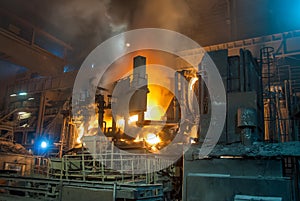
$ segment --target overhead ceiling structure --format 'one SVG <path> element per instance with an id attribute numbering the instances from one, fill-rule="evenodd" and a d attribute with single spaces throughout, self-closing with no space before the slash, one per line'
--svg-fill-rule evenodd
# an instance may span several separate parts
<path id="1" fill-rule="evenodd" d="M 89 52 L 103 41 L 113 35 L 126 30 L 149 27 L 165 28 L 177 31 L 187 35 L 204 46 L 266 35 L 300 29 L 300 14 L 297 13 L 300 8 L 300 3 L 296 0 L 280 1 L 282 0 L 255 0 L 249 1 L 227 0 L 208 0 L 204 1 L 192 0 L 169 0 L 161 1 L 157 0 L 135 1 L 125 2 L 121 0 L 94 0 L 86 2 L 78 0 L 64 1 L 49 1 L 46 6 L 44 1 L 33 0 L 29 3 L 25 1 L 18 0 L 0 1 L 0 7 L 35 25 L 50 34 L 72 46 L 76 55 L 84 58 Z"/>
<path id="2" fill-rule="evenodd" d="M 65 58 L 65 53 L 72 48 L 68 45 L 51 35 L 45 32 L 19 17 L 8 12 L 0 8 L 0 15 L 2 20 L 0 26 L 0 50 L 1 54 L 4 59 L 21 66 L 27 67 L 30 71 L 39 73 L 39 74 L 48 76 L 51 75 L 55 75 L 63 72 L 63 68 L 66 63 Z"/>

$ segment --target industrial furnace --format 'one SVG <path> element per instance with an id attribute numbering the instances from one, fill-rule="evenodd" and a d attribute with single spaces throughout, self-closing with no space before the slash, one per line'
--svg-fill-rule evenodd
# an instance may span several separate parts
<path id="1" fill-rule="evenodd" d="M 149 81 L 150 77 L 147 73 L 146 57 L 138 56 L 134 58 L 133 72 L 114 82 L 110 90 L 98 84 L 95 98 L 96 114 L 88 119 L 73 119 L 70 115 L 70 107 L 66 103 L 62 111 L 64 121 L 62 129 L 61 143 L 69 149 L 60 148 L 60 158 L 49 158 L 43 181 L 32 178 L 27 182 L 21 179 L 17 184 L 23 187 L 34 184 L 35 188 L 33 193 L 26 193 L 26 188 L 17 188 L 25 196 L 36 196 L 35 191 L 40 190 L 47 200 L 59 199 L 68 201 L 79 185 L 87 193 L 93 196 L 103 195 L 109 200 L 161 200 L 208 201 L 231 200 L 235 201 L 248 200 L 298 200 L 298 153 L 289 151 L 288 146 L 266 143 L 264 107 L 269 101 L 264 97 L 262 68 L 248 50 L 241 50 L 239 55 L 229 57 L 227 50 L 206 53 L 214 62 L 220 73 L 226 93 L 226 117 L 224 127 L 218 140 L 211 140 L 207 133 L 212 120 L 212 103 L 208 86 L 215 83 L 207 74 L 210 63 L 203 59 L 196 70 L 179 58 L 168 83 L 171 89 L 153 84 Z M 6 183 L 2 186 L 5 194 L 15 187 L 10 185 L 11 177 L 3 177 Z M 51 183 L 46 191 L 43 187 L 46 182 Z M 212 149 L 204 156 L 205 149 Z"/>

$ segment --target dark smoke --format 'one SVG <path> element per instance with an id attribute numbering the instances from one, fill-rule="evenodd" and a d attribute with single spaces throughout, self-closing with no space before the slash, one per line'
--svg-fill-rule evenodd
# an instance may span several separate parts
<path id="1" fill-rule="evenodd" d="M 76 63 L 80 62 L 86 57 L 88 53 L 103 41 L 114 35 L 127 30 L 152 27 L 169 29 L 180 32 L 186 29 L 192 22 L 189 10 L 188 3 L 184 0 L 138 0 L 91 0 L 87 1 L 79 0 L 69 0 L 67 1 L 54 1 L 50 7 L 49 12 L 49 18 L 56 27 L 62 27 L 63 35 L 68 36 L 67 41 L 75 47 L 75 54 L 78 59 L 74 62 Z"/>
<path id="2" fill-rule="evenodd" d="M 176 31 L 183 31 L 186 27 L 192 23 L 193 19 L 191 15 L 190 8 L 188 2 L 184 0 L 144 0 L 136 1 L 112 0 L 109 9 L 109 13 L 112 18 L 112 22 L 116 24 L 127 24 L 128 29 L 145 28 L 151 27 L 160 28 L 170 29 Z"/>

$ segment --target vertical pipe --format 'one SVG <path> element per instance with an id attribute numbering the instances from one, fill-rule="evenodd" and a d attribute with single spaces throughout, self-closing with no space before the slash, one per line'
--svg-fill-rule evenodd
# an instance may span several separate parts
<path id="1" fill-rule="evenodd" d="M 204 64 L 200 64 L 198 67 L 199 74 L 198 75 L 198 86 L 199 102 L 200 114 L 204 114 L 204 110 L 205 88 L 204 89 L 205 84 L 204 81 L 205 77 L 204 72 L 205 66 L 202 65 Z"/>
<path id="2" fill-rule="evenodd" d="M 103 131 L 104 114 L 104 109 L 105 105 L 104 96 L 100 94 L 101 95 L 97 95 L 96 100 L 97 100 L 98 112 L 98 123 L 102 131 Z"/>
<path id="3" fill-rule="evenodd" d="M 228 29 L 227 34 L 228 32 L 228 41 L 233 41 L 232 38 L 232 20 L 231 16 L 232 18 L 231 7 L 231 0 L 226 0 L 227 11 L 226 14 L 226 21 Z"/>
<path id="4" fill-rule="evenodd" d="M 175 78 L 174 82 L 175 86 L 175 90 L 174 105 L 174 121 L 177 122 L 179 121 L 179 105 L 178 101 L 180 101 L 179 98 L 179 88 L 180 84 L 178 80 L 178 76 L 179 74 L 176 70 L 175 74 Z"/>
<path id="5" fill-rule="evenodd" d="M 116 133 L 116 121 L 114 117 L 112 115 L 112 133 Z M 125 122 L 126 122 L 126 121 L 125 120 Z M 124 128 L 125 130 L 125 127 Z"/>
<path id="6" fill-rule="evenodd" d="M 244 52 L 241 48 L 240 53 L 240 72 L 239 70 L 240 74 L 239 76 L 240 78 L 240 88 L 241 92 L 244 92 L 245 90 L 245 66 L 244 67 L 245 63 L 244 56 Z"/>
<path id="7" fill-rule="evenodd" d="M 279 142 L 283 142 L 284 140 L 283 141 L 282 136 L 284 132 L 284 131 L 281 130 L 281 121 L 282 117 L 280 108 L 280 104 L 279 95 L 277 91 L 275 93 L 275 99 L 276 107 L 275 105 L 276 111 L 276 121 L 277 129 L 276 127 L 278 139 Z"/>
<path id="8" fill-rule="evenodd" d="M 82 167 L 83 181 L 87 180 L 86 179 L 85 164 L 84 149 L 83 144 L 82 146 L 82 152 L 81 159 Z"/>
<path id="9" fill-rule="evenodd" d="M 111 144 L 111 159 L 114 160 L 114 141 L 112 141 Z M 113 170 L 114 167 L 114 163 L 112 163 L 111 167 Z"/>
<path id="10" fill-rule="evenodd" d="M 250 73 L 251 67 L 249 59 L 250 59 L 249 56 L 249 52 L 246 50 L 244 53 L 244 71 L 245 79 L 244 77 L 245 81 L 245 91 L 249 91 L 251 90 L 250 83 L 251 75 Z"/>
<path id="11" fill-rule="evenodd" d="M 61 131 L 61 135 L 60 146 L 59 154 L 59 158 L 62 158 L 63 150 L 64 143 L 65 137 L 65 132 L 66 122 L 66 118 L 64 115 L 63 119 L 63 123 Z"/>
<path id="12" fill-rule="evenodd" d="M 290 116 L 291 118 L 290 102 L 290 92 L 288 86 L 288 81 L 286 80 L 284 81 L 284 85 L 285 101 L 285 106 L 287 113 L 287 121 L 286 119 L 287 127 L 286 125 L 287 133 L 287 139 L 290 140 L 291 138 L 291 130 L 290 123 L 291 119 Z"/>
<path id="13" fill-rule="evenodd" d="M 117 200 L 116 199 L 116 189 L 117 191 L 116 186 L 116 181 L 113 186 L 113 201 Z"/>
<path id="14" fill-rule="evenodd" d="M 45 103 L 46 101 L 45 93 L 44 92 L 41 94 L 40 103 L 39 112 L 38 117 L 36 131 L 36 138 L 37 138 L 42 134 L 42 130 L 44 118 Z"/>

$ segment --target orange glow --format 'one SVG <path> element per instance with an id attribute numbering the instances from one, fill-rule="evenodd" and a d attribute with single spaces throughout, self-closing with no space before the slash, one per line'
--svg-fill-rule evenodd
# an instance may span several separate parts
<path id="1" fill-rule="evenodd" d="M 129 125 L 130 124 L 138 121 L 138 115 L 132 115 L 134 116 L 130 116 L 128 120 Z"/>
<path id="2" fill-rule="evenodd" d="M 84 128 L 82 123 L 78 129 L 78 136 L 76 141 L 77 143 L 81 143 L 81 138 L 83 137 L 84 133 Z"/>
<path id="3" fill-rule="evenodd" d="M 148 135 L 147 133 L 146 139 L 145 139 L 147 143 L 151 145 L 155 145 L 159 143 L 160 141 L 161 143 L 161 140 L 158 136 L 153 133 L 149 133 Z"/>
<path id="4" fill-rule="evenodd" d="M 96 135 L 98 131 L 98 115 L 94 115 L 96 116 L 92 116 L 89 121 L 88 124 L 81 123 L 78 129 L 77 130 L 77 137 L 76 141 L 77 143 L 81 143 L 83 141 L 81 140 L 84 135 L 91 136 Z"/>
<path id="5" fill-rule="evenodd" d="M 143 141 L 143 138 L 140 138 L 139 135 L 135 138 L 134 142 L 139 142 Z"/>
<path id="6" fill-rule="evenodd" d="M 147 110 L 145 113 L 145 119 L 150 120 L 163 120 L 163 116 L 164 116 L 172 100 L 173 96 L 173 95 L 170 91 L 163 87 L 156 85 L 150 85 L 148 86 L 149 92 L 147 98 Z"/>
<path id="7" fill-rule="evenodd" d="M 191 90 L 192 92 L 194 85 L 198 79 L 197 77 L 193 77 L 190 82 L 189 85 L 189 90 Z"/>
<path id="8" fill-rule="evenodd" d="M 125 122 L 125 120 L 123 119 L 117 119 L 116 124 L 117 127 L 122 129 L 123 130 L 124 130 Z"/>
<path id="9" fill-rule="evenodd" d="M 107 128 L 112 127 L 112 117 L 111 113 L 110 113 L 107 111 L 105 111 L 104 116 L 104 121 L 106 122 L 106 126 Z"/>
<path id="10" fill-rule="evenodd" d="M 98 133 L 93 133 L 96 131 L 92 131 L 92 129 L 97 128 L 98 128 L 98 115 L 96 115 L 92 117 L 88 124 L 89 125 L 88 128 L 88 135 L 93 135 Z"/>

